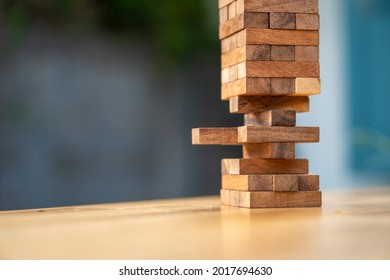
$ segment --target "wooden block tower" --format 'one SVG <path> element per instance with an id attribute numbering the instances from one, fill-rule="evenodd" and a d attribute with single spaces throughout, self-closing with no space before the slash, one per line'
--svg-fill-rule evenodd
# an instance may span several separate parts
<path id="1" fill-rule="evenodd" d="M 222 159 L 222 178 L 221 203 L 227 205 L 251 208 L 274 207 L 320 207 L 322 202 L 318 175 L 308 175 L 308 159 L 295 159 L 295 143 L 319 142 L 319 127 L 296 127 L 296 113 L 309 111 L 309 95 L 320 94 L 319 39 L 319 25 L 318 0 L 219 0 L 220 23 L 219 34 L 222 49 L 221 64 L 222 100 L 229 101 L 230 113 L 244 114 L 244 126 L 229 128 L 197 128 L 192 130 L 192 143 L 196 144 L 243 145 L 243 156 L 239 159 Z"/>

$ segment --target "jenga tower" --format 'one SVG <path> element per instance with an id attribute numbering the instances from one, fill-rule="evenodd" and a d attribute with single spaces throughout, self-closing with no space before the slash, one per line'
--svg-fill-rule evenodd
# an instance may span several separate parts
<path id="1" fill-rule="evenodd" d="M 221 40 L 222 50 L 222 83 L 221 98 L 230 103 L 230 113 L 244 114 L 244 126 L 232 128 L 198 128 L 192 130 L 192 143 L 198 144 L 243 145 L 243 159 L 222 159 L 222 178 L 221 203 L 227 205 L 252 208 L 271 207 L 321 207 L 321 195 L 318 175 L 309 175 L 308 159 L 295 159 L 295 143 L 319 142 L 319 127 L 296 127 L 296 113 L 309 111 L 309 95 L 320 94 L 319 39 L 319 27 L 318 0 L 219 0 L 220 18 L 219 36 Z"/>

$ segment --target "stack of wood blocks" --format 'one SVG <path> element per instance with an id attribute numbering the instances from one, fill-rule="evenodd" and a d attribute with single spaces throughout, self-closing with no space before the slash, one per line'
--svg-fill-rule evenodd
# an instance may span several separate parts
<path id="1" fill-rule="evenodd" d="M 296 127 L 296 113 L 309 111 L 309 95 L 320 94 L 319 45 L 319 27 L 318 0 L 219 0 L 220 18 L 219 34 L 221 41 L 222 56 L 221 60 L 222 68 L 221 77 L 222 83 L 221 98 L 230 102 L 230 113 L 244 114 L 244 126 L 231 128 L 197 128 L 192 130 L 192 143 L 196 144 L 243 145 L 243 159 L 222 159 L 222 179 L 221 200 L 223 204 L 234 206 L 254 208 L 267 207 L 321 207 L 321 193 L 319 189 L 319 175 L 308 175 L 308 159 L 295 159 L 295 143 L 319 142 L 319 127 Z"/>

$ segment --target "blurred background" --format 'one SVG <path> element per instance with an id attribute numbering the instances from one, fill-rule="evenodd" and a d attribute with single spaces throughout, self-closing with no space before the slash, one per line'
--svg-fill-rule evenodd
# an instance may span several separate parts
<path id="1" fill-rule="evenodd" d="M 220 159 L 241 156 L 240 147 L 191 146 L 191 127 L 236 126 L 242 124 L 242 116 L 228 114 L 228 103 L 220 101 L 220 48 L 218 38 L 218 13 L 217 0 L 184 1 L 180 0 L 146 1 L 140 0 L 0 0 L 0 210 L 166 198 L 218 194 L 220 187 Z M 297 156 L 310 159 L 310 173 L 321 175 L 322 190 L 382 186 L 390 185 L 390 91 L 387 85 L 390 61 L 390 0 L 320 0 L 321 30 L 321 65 L 322 95 L 311 97 L 311 112 L 298 115 L 298 125 L 321 126 L 321 143 L 298 145 Z"/>

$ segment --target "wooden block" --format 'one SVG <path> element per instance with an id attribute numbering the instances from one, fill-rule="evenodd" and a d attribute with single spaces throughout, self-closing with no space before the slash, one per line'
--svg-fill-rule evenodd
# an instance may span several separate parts
<path id="1" fill-rule="evenodd" d="M 224 68 L 229 67 L 233 65 L 235 65 L 246 60 L 247 56 L 247 50 L 246 46 L 242 46 L 233 50 L 222 54 L 221 59 L 221 68 Z"/>
<path id="2" fill-rule="evenodd" d="M 271 13 L 270 14 L 270 28 L 273 29 L 295 29 L 296 27 L 296 17 L 294 13 L 277 13 L 273 12 Z"/>
<path id="3" fill-rule="evenodd" d="M 236 96 L 229 99 L 229 105 L 230 113 L 256 113 L 267 110 L 294 110 L 297 112 L 309 112 L 309 97 L 300 97 L 278 96 Z"/>
<path id="4" fill-rule="evenodd" d="M 254 12 L 278 12 L 301 13 L 318 13 L 318 0 L 237 0 L 238 5 L 245 5 L 245 11 Z"/>
<path id="5" fill-rule="evenodd" d="M 244 144 L 242 150 L 243 148 L 243 158 L 247 159 L 256 158 L 295 158 L 295 143 L 259 143 L 257 144 Z"/>
<path id="6" fill-rule="evenodd" d="M 293 95 L 298 95 L 296 96 L 303 95 L 302 96 L 310 94 L 311 95 L 315 94 L 319 94 L 321 89 L 320 84 L 320 79 L 318 78 L 297 78 L 295 82 L 295 94 Z"/>
<path id="7" fill-rule="evenodd" d="M 269 61 L 271 57 L 271 47 L 268 45 L 244 45 L 233 50 L 222 54 L 221 59 L 221 68 L 225 68 L 234 65 L 238 64 L 247 60 L 252 61 L 252 60 L 261 61 Z"/>
<path id="8" fill-rule="evenodd" d="M 238 46 L 249 44 L 253 44 L 258 45 L 262 44 L 271 45 L 291 45 L 295 46 L 299 45 L 304 46 L 319 46 L 319 35 L 318 31 L 294 30 L 286 30 L 264 29 L 257 29 L 249 28 L 241 31 L 236 35 L 240 37 L 240 41 L 237 41 Z"/>
<path id="9" fill-rule="evenodd" d="M 238 68 L 237 73 L 238 79 L 241 79 L 246 78 L 246 70 L 245 63 L 241 63 L 237 65 L 237 70 Z M 248 81 L 245 82 L 248 84 Z M 268 85 L 266 85 L 267 87 L 268 88 Z M 268 89 L 266 90 L 268 91 Z M 268 81 L 267 82 L 268 84 Z"/>
<path id="10" fill-rule="evenodd" d="M 238 37 L 237 34 L 234 34 L 222 40 L 221 41 L 221 52 L 224 53 L 231 51 L 237 48 L 238 46 L 238 40 L 237 42 Z"/>
<path id="11" fill-rule="evenodd" d="M 295 79 L 293 78 L 271 78 L 271 94 L 279 94 L 277 95 L 284 94 L 294 94 L 296 89 L 295 83 Z"/>
<path id="12" fill-rule="evenodd" d="M 226 6 L 222 8 L 219 11 L 219 19 L 220 23 L 226 22 L 228 19 L 228 7 Z"/>
<path id="13" fill-rule="evenodd" d="M 221 8 L 222 8 L 229 5 L 231 3 L 235 1 L 236 0 L 219 0 L 218 3 L 218 7 Z"/>
<path id="14" fill-rule="evenodd" d="M 298 176 L 290 175 L 281 175 L 277 176 L 273 176 L 273 191 L 278 192 L 295 192 L 299 190 L 298 184 L 299 178 Z"/>
<path id="15" fill-rule="evenodd" d="M 320 74 L 319 62 L 312 62 L 290 61 L 246 61 L 246 73 L 247 77 L 258 77 L 265 78 L 267 77 L 292 78 L 300 77 L 305 78 L 318 78 Z"/>
<path id="16" fill-rule="evenodd" d="M 319 48 L 315 46 L 296 46 L 295 49 L 295 60 L 298 61 L 312 61 L 314 62 L 319 61 Z"/>
<path id="17" fill-rule="evenodd" d="M 245 191 L 273 191 L 273 175 L 232 175 L 226 174 L 222 176 L 222 189 L 238 190 Z"/>
<path id="18" fill-rule="evenodd" d="M 297 192 L 271 192 L 267 191 L 261 192 L 250 192 L 240 191 L 240 207 L 251 208 L 283 208 L 306 207 L 321 207 L 322 203 L 322 196 L 321 192 L 317 191 Z"/>
<path id="19" fill-rule="evenodd" d="M 222 174 L 239 175 L 245 175 L 268 174 L 308 174 L 308 161 L 305 159 L 276 159 L 222 159 Z"/>
<path id="20" fill-rule="evenodd" d="M 221 75 L 221 83 L 224 84 L 229 82 L 230 80 L 230 68 L 224 68 L 223 70 L 222 68 Z"/>
<path id="21" fill-rule="evenodd" d="M 244 125 L 247 126 L 253 125 L 254 126 L 289 126 L 294 127 L 296 124 L 296 111 L 292 110 L 268 110 L 257 113 L 253 114 L 244 114 Z"/>
<path id="22" fill-rule="evenodd" d="M 264 143 L 287 142 L 302 143 L 315 142 L 319 142 L 319 127 L 295 127 L 261 126 L 242 126 L 238 128 L 238 135 L 237 139 L 238 143 Z"/>
<path id="23" fill-rule="evenodd" d="M 229 190 L 225 190 L 221 189 L 220 192 L 221 204 L 226 205 L 230 205 L 230 192 Z"/>
<path id="24" fill-rule="evenodd" d="M 245 12 L 247 13 L 237 14 L 234 18 L 228 17 L 227 21 L 221 21 L 219 28 L 219 39 L 223 39 L 246 28 L 267 29 L 269 28 L 269 17 L 268 13 L 251 13 Z M 223 13 L 220 17 L 222 18 L 224 15 Z M 223 11 L 221 10 L 220 14 Z M 230 4 L 233 5 L 234 3 Z"/>
<path id="25" fill-rule="evenodd" d="M 221 99 L 226 100 L 233 96 L 244 95 L 266 95 L 270 94 L 270 78 L 242 78 L 235 81 L 227 83 L 222 85 L 221 94 Z M 240 78 L 244 73 L 239 66 L 238 75 Z"/>
<path id="26" fill-rule="evenodd" d="M 197 145 L 237 145 L 237 128 L 193 128 L 192 131 L 192 144 Z"/>
<path id="27" fill-rule="evenodd" d="M 264 29 L 268 29 L 269 27 L 269 14 L 267 13 L 252 13 L 246 12 L 244 15 L 244 28 L 249 28 Z"/>
<path id="28" fill-rule="evenodd" d="M 296 17 L 296 29 L 303 30 L 319 30 L 320 23 L 318 14 L 297 14 Z"/>
<path id="29" fill-rule="evenodd" d="M 229 80 L 230 82 L 234 81 L 238 79 L 238 65 L 234 65 L 230 67 L 229 68 Z"/>
<path id="30" fill-rule="evenodd" d="M 240 205 L 240 192 L 235 190 L 230 190 L 229 193 L 229 204 L 230 206 L 234 206 L 239 207 Z"/>
<path id="31" fill-rule="evenodd" d="M 271 49 L 271 60 L 274 61 L 294 61 L 295 59 L 295 46 L 272 46 Z"/>
<path id="32" fill-rule="evenodd" d="M 271 46 L 267 45 L 247 45 L 246 48 L 246 55 L 245 60 L 265 61 L 269 61 L 271 58 Z"/>
<path id="33" fill-rule="evenodd" d="M 299 189 L 299 191 L 318 191 L 320 187 L 319 184 L 319 176 L 317 175 L 299 175 L 298 183 Z"/>
<path id="34" fill-rule="evenodd" d="M 228 6 L 228 18 L 229 20 L 235 17 L 236 17 L 237 14 L 236 9 L 236 3 L 235 1 L 231 3 Z"/>

